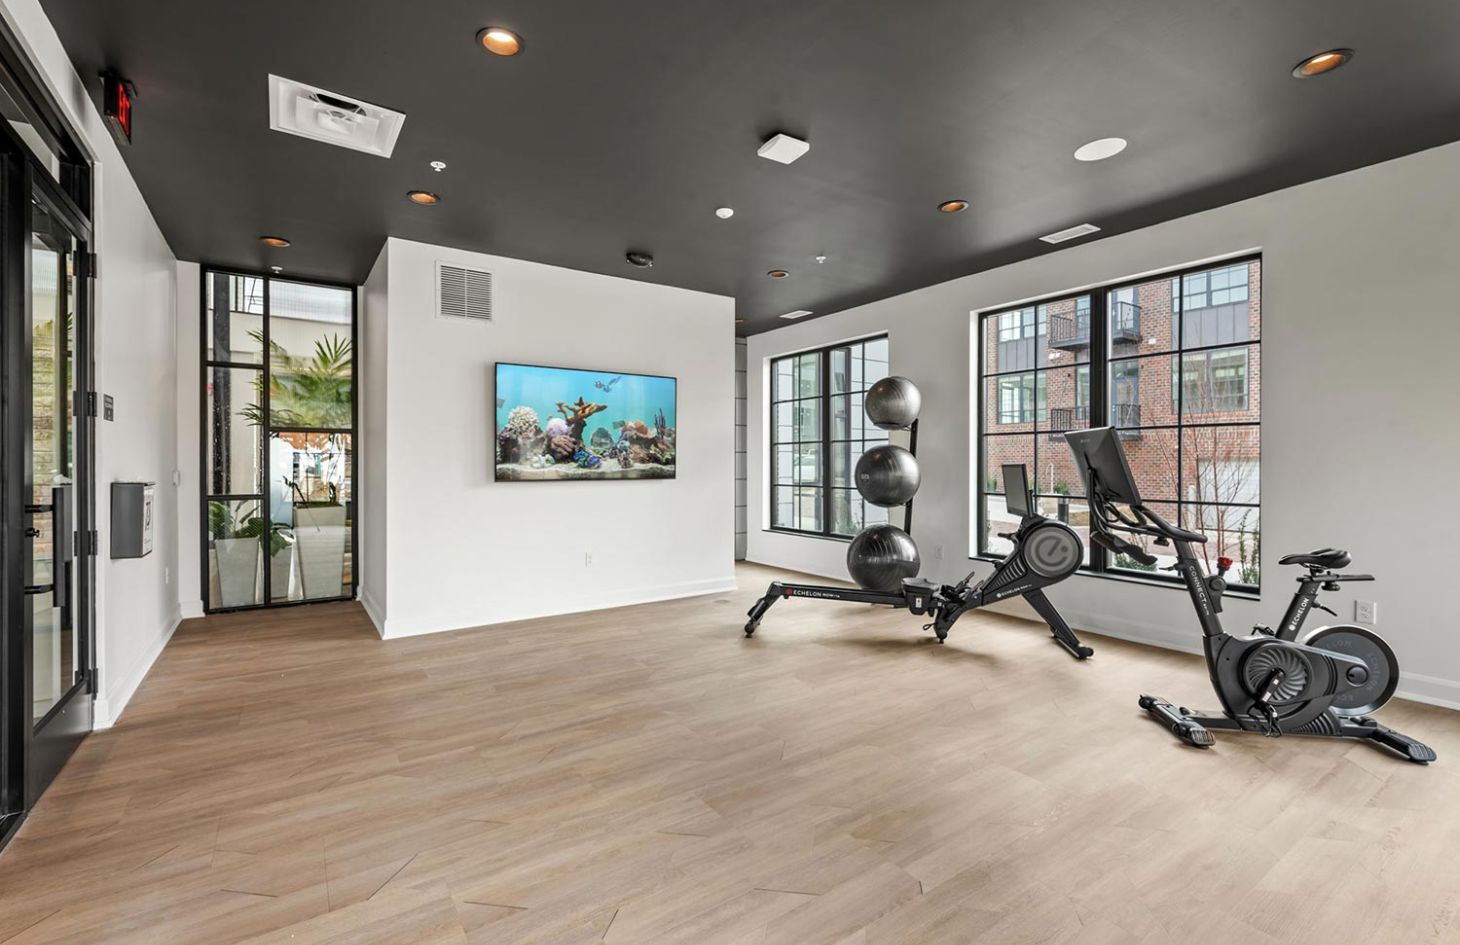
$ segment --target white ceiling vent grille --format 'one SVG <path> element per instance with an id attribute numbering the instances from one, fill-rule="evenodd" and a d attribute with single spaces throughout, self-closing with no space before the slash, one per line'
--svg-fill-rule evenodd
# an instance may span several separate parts
<path id="1" fill-rule="evenodd" d="M 1066 229 L 1040 237 L 1040 240 L 1053 244 L 1059 243 L 1098 232 L 1100 227 L 1087 223 L 1070 227 Z"/>
<path id="2" fill-rule="evenodd" d="M 439 317 L 462 319 L 484 322 L 492 322 L 493 318 L 491 273 L 437 262 L 437 313 Z"/>
<path id="3" fill-rule="evenodd" d="M 391 155 L 405 118 L 402 113 L 278 76 L 269 74 L 270 129 L 374 154 L 388 159 Z"/>

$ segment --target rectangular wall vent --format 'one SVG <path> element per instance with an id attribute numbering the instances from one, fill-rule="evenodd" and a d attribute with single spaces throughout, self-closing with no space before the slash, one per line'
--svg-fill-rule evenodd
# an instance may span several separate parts
<path id="1" fill-rule="evenodd" d="M 437 313 L 439 317 L 453 318 L 489 322 L 493 321 L 492 296 L 492 273 L 437 262 Z"/>
<path id="2" fill-rule="evenodd" d="M 779 316 L 780 318 L 792 320 L 806 317 L 811 315 L 814 313 L 809 310 L 798 310 L 786 313 Z"/>
<path id="3" fill-rule="evenodd" d="M 1066 229 L 1040 237 L 1042 241 L 1053 244 L 1059 243 L 1097 232 L 1101 229 L 1094 225 L 1086 223 L 1070 227 Z"/>
<path id="4" fill-rule="evenodd" d="M 390 158 L 405 118 L 402 113 L 274 75 L 269 75 L 270 129 Z"/>

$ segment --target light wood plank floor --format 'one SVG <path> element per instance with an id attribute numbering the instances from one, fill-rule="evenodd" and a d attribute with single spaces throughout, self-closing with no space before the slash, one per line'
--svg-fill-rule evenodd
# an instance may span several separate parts
<path id="1" fill-rule="evenodd" d="M 1359 744 L 1225 734 L 1209 753 L 1180 747 L 1135 706 L 1142 688 L 1201 706 L 1211 701 L 1200 660 L 1090 636 L 1098 656 L 1077 664 L 1029 622 L 973 613 L 940 648 L 912 617 L 853 605 L 796 600 L 775 606 L 754 641 L 741 638 L 743 613 L 772 572 L 744 567 L 741 592 L 383 643 L 353 604 L 194 620 L 179 630 L 116 729 L 89 738 L 0 861 L 0 941 L 14 945 L 86 943 L 522 943 L 875 945 L 952 943 L 1156 944 L 1460 943 L 1460 713 L 1394 702 L 1382 717 L 1438 749 L 1441 762 L 1421 769 Z"/>

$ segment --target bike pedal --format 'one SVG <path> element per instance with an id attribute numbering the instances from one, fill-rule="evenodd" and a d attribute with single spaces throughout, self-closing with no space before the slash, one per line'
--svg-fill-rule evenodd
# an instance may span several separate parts
<path id="1" fill-rule="evenodd" d="M 1212 733 L 1203 727 L 1189 726 L 1183 730 L 1176 733 L 1195 747 L 1204 748 L 1212 747 L 1215 743 L 1215 738 Z"/>

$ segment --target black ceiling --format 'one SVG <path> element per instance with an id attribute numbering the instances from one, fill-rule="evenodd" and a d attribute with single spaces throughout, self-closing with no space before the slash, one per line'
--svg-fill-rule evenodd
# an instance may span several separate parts
<path id="1" fill-rule="evenodd" d="M 152 1 L 43 0 L 81 75 L 115 67 L 136 84 L 135 141 L 125 157 L 176 254 L 187 259 L 361 282 L 388 234 L 735 296 L 744 334 L 779 326 L 778 314 L 801 307 L 822 314 L 1048 251 L 1037 235 L 1089 220 L 1109 235 L 1460 138 L 1460 4 L 1353 0 L 1018 0 L 803 0 L 662 0 L 633 4 L 585 0 L 338 0 Z M 390 161 L 268 130 L 266 78 L 270 72 L 403 111 L 409 116 Z M 1306 55 L 1340 45 L 1358 49 L 1353 63 L 1321 79 L 1293 80 L 1289 70 Z M 811 152 L 791 167 L 756 157 L 759 142 L 778 129 L 807 138 Z M 483 25 L 503 25 L 523 35 L 526 52 L 512 60 L 484 54 L 473 40 Z M 1082 165 L 1070 156 L 1082 142 L 1115 134 L 1130 139 L 1129 150 L 1108 162 Z M 440 191 L 443 205 L 421 209 L 403 199 L 415 187 Z M 636 271 L 622 261 L 627 248 L 652 252 L 656 268 Z M 289 250 L 263 250 L 256 236 L 281 233 L 295 242 Z M 956 196 L 973 203 L 962 215 L 939 215 L 935 205 Z M 712 214 L 722 204 L 737 211 L 727 222 Z"/>

